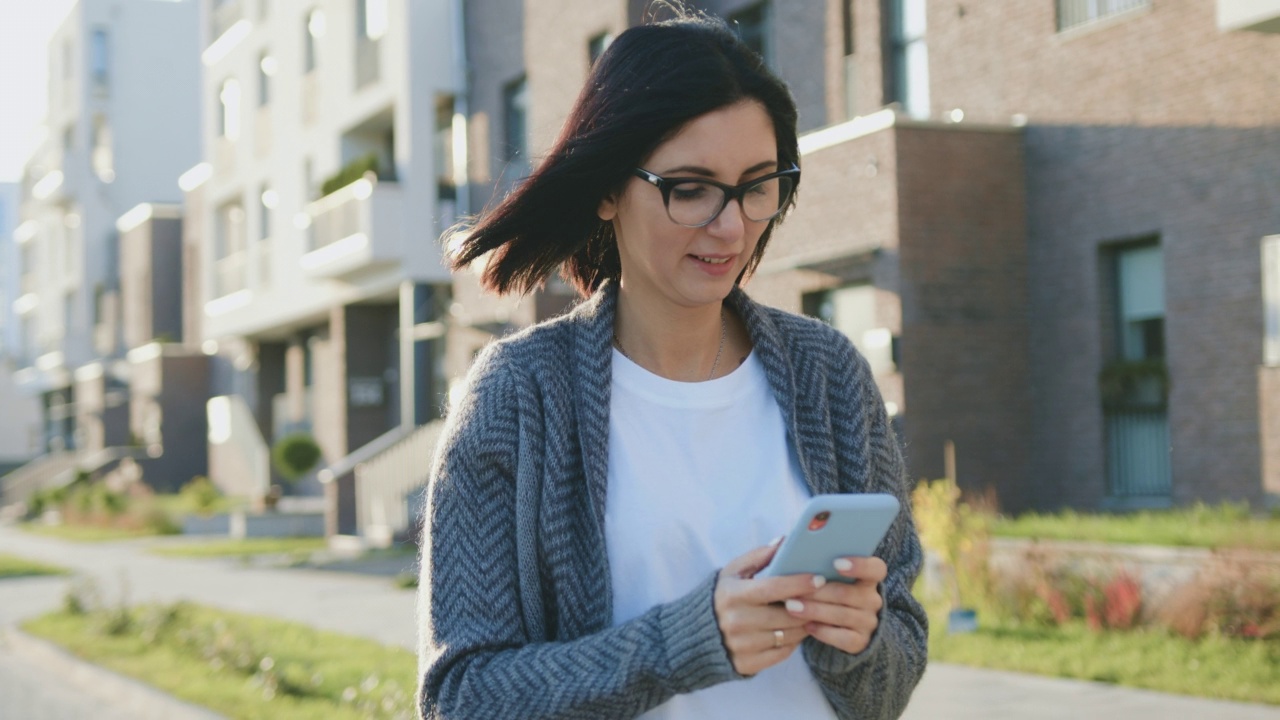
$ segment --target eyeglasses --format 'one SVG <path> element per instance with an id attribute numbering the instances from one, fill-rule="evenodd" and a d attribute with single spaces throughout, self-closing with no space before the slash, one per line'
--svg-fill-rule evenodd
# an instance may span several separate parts
<path id="1" fill-rule="evenodd" d="M 635 175 L 657 187 L 662 193 L 668 216 L 674 223 L 687 227 L 703 227 L 714 221 L 731 200 L 739 200 L 745 217 L 755 222 L 768 221 L 780 214 L 789 200 L 800 175 L 798 166 L 766 175 L 733 187 L 710 179 L 685 177 L 664 178 L 641 168 L 634 169 Z"/>

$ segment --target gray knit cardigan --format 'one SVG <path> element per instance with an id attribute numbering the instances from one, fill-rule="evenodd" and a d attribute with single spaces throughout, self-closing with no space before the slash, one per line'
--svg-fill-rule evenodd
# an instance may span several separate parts
<path id="1" fill-rule="evenodd" d="M 451 411 L 436 454 L 427 493 L 420 580 L 420 710 L 427 720 L 567 718 L 587 720 L 632 718 L 676 695 L 739 679 L 723 645 L 713 609 L 714 573 L 680 600 L 657 606 L 623 625 L 612 626 L 611 583 L 604 529 L 612 338 L 617 293 L 615 284 L 608 283 L 571 313 L 490 345 L 472 366 L 464 399 Z M 737 289 L 727 299 L 745 322 L 784 417 L 811 493 L 893 492 L 905 507 L 878 552 L 889 566 L 879 627 L 866 650 L 854 656 L 809 638 L 803 643 L 803 656 L 837 715 L 844 720 L 896 718 L 902 713 L 926 663 L 927 619 L 909 592 L 921 565 L 921 551 L 911 518 L 902 459 L 867 364 L 843 335 L 819 322 L 758 305 Z"/>

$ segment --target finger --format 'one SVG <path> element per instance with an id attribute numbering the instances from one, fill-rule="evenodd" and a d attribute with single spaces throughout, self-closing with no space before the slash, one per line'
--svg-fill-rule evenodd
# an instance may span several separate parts
<path id="1" fill-rule="evenodd" d="M 834 561 L 834 567 L 842 576 L 861 581 L 880 583 L 887 577 L 887 566 L 881 558 L 873 557 L 849 557 L 839 558 Z"/>
<path id="2" fill-rule="evenodd" d="M 732 560 L 724 566 L 723 573 L 728 576 L 737 577 L 748 577 L 754 574 L 767 565 L 772 559 L 783 538 L 779 537 L 769 544 L 752 550 Z"/>
<path id="3" fill-rule="evenodd" d="M 815 602 L 835 604 L 875 612 L 879 612 L 883 605 L 883 599 L 876 585 L 865 583 L 848 584 L 841 582 L 832 582 L 811 594 L 807 599 Z"/>
<path id="4" fill-rule="evenodd" d="M 802 628 L 808 619 L 791 615 L 781 606 L 739 606 L 730 608 L 720 615 L 718 622 L 723 636 L 732 649 L 736 649 L 735 644 L 741 639 L 778 629 L 790 630 Z"/>
<path id="5" fill-rule="evenodd" d="M 860 653 L 868 646 L 870 639 L 870 633 L 866 633 L 856 630 L 831 626 L 818 623 L 812 623 L 806 628 L 812 637 L 828 645 L 852 654 Z"/>
<path id="6" fill-rule="evenodd" d="M 755 578 L 733 587 L 731 592 L 735 593 L 734 598 L 740 602 L 755 605 L 765 605 L 782 602 L 790 598 L 810 595 L 817 589 L 827 584 L 826 579 L 819 575 L 800 574 L 768 578 Z"/>
<path id="7" fill-rule="evenodd" d="M 824 625 L 858 631 L 869 635 L 878 625 L 878 619 L 875 612 L 846 606 L 812 601 L 804 602 L 795 599 L 787 601 L 786 610 L 795 617 L 804 619 Z"/>

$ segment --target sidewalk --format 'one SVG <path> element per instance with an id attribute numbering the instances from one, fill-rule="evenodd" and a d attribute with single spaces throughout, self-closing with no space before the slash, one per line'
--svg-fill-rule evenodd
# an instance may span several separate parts
<path id="1" fill-rule="evenodd" d="M 126 578 L 130 602 L 189 600 L 231 610 L 273 616 L 413 650 L 416 638 L 413 592 L 396 588 L 388 578 L 315 570 L 246 568 L 229 561 L 164 559 L 144 552 L 149 540 L 99 544 L 79 544 L 33 536 L 8 527 L 0 527 L 0 551 L 58 565 L 97 579 L 106 599 L 119 598 L 122 577 Z M 1105 685 L 933 663 L 903 717 L 909 720 L 1060 720 L 1116 716 L 1128 720 L 1160 720 L 1190 718 L 1216 720 L 1280 720 L 1280 708 L 1205 700 Z M 58 607 L 66 578 L 0 582 L 0 627 Z M 0 649 L 0 716 L 36 720 L 86 717 L 89 713 L 36 716 L 13 713 L 6 705 L 11 685 L 33 686 L 7 676 L 16 671 Z M 50 689 L 69 698 L 64 682 Z"/>

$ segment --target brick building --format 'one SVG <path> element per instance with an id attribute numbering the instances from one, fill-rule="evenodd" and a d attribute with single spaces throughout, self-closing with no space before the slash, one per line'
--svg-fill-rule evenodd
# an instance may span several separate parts
<path id="1" fill-rule="evenodd" d="M 1034 0 L 814 0 L 807 2 L 705 2 L 702 6 L 733 21 L 791 87 L 800 109 L 804 178 L 798 208 L 781 228 L 748 292 L 773 305 L 822 316 L 850 334 L 872 363 L 891 413 L 896 414 L 913 476 L 941 477 L 946 440 L 956 443 L 958 480 L 970 490 L 993 489 L 1004 508 L 1128 508 L 1242 499 L 1260 506 L 1280 495 L 1280 366 L 1280 321 L 1280 240 L 1280 36 L 1274 34 L 1280 9 L 1241 0 Z M 645 2 L 467 2 L 472 210 L 478 210 L 549 145 L 584 79 L 593 53 L 640 17 Z M 465 273 L 455 279 L 456 308 L 496 329 L 533 322 L 559 306 L 541 296 L 519 302 L 482 299 Z M 451 374 L 459 374 L 487 335 L 478 333 L 451 344 Z"/>

